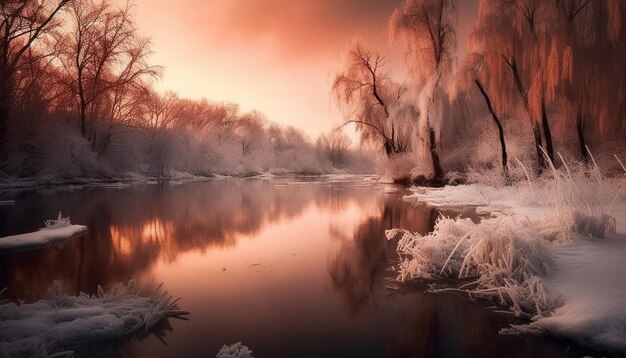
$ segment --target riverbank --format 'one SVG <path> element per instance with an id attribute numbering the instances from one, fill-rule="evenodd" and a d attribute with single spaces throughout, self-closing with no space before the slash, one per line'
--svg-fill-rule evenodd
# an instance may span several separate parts
<path id="1" fill-rule="evenodd" d="M 122 188 L 135 184 L 146 184 L 150 185 L 162 183 L 168 183 L 176 185 L 191 182 L 196 182 L 214 180 L 220 180 L 254 178 L 274 178 L 291 177 L 304 178 L 308 177 L 331 178 L 358 178 L 363 177 L 380 179 L 377 175 L 370 173 L 327 173 L 289 172 L 277 172 L 275 173 L 265 172 L 263 173 L 250 173 L 233 175 L 225 174 L 197 175 L 186 173 L 176 173 L 169 176 L 158 177 L 135 174 L 122 175 L 103 178 L 101 177 L 77 177 L 69 178 L 46 176 L 40 177 L 18 178 L 13 177 L 0 179 L 0 191 L 5 190 L 37 189 L 50 188 L 64 188 L 68 190 L 78 190 L 84 186 L 105 187 L 113 188 L 116 187 Z"/>
<path id="2" fill-rule="evenodd" d="M 407 201 L 419 202 L 441 208 L 462 208 L 473 207 L 483 218 L 477 223 L 451 218 L 440 218 L 434 233 L 425 236 L 402 232 L 405 241 L 398 248 L 404 258 L 399 273 L 401 279 L 434 278 L 444 283 L 444 289 L 463 292 L 474 298 L 484 298 L 508 309 L 513 313 L 531 318 L 531 323 L 524 325 L 513 325 L 502 333 L 545 333 L 570 339 L 587 346 L 621 354 L 626 352 L 626 305 L 622 299 L 626 290 L 626 269 L 623 263 L 626 259 L 626 198 L 623 189 L 625 179 L 618 177 L 608 180 L 596 175 L 558 174 L 551 179 L 525 182 L 499 187 L 492 185 L 476 184 L 430 188 L 412 188 L 413 193 L 404 197 Z M 454 277 L 464 277 L 472 282 L 459 288 L 445 282 Z M 397 230 L 388 232 L 388 237 L 398 235 Z"/>

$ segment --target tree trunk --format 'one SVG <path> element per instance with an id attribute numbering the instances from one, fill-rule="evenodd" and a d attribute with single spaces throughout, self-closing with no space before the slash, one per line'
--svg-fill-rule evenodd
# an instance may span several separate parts
<path id="1" fill-rule="evenodd" d="M 81 105 L 80 111 L 81 129 L 81 134 L 83 138 L 86 138 L 86 123 L 85 125 L 86 120 L 86 116 L 85 109 L 83 105 Z"/>
<path id="2" fill-rule="evenodd" d="M 484 98 L 493 120 L 495 123 L 498 131 L 501 150 L 502 166 L 506 177 L 508 177 L 508 168 L 507 164 L 508 160 L 504 134 L 502 125 L 493 108 L 489 97 L 482 85 L 480 81 L 476 78 L 475 82 L 477 86 Z"/>
<path id="3" fill-rule="evenodd" d="M 517 90 L 522 98 L 525 109 L 532 124 L 536 147 L 538 166 L 537 173 L 541 175 L 542 169 L 546 167 L 546 163 L 541 150 L 542 143 L 541 134 L 541 130 L 538 123 L 533 120 L 533 115 L 530 109 L 528 96 L 521 81 L 515 58 L 510 60 L 506 59 L 505 60 L 511 70 Z"/>
<path id="4" fill-rule="evenodd" d="M 399 152 L 396 144 L 395 135 L 395 128 L 392 122 L 391 127 L 391 137 L 392 147 L 394 154 Z"/>
<path id="5" fill-rule="evenodd" d="M 579 110 L 577 114 L 576 125 L 581 154 L 583 159 L 585 163 L 588 163 L 589 159 L 587 150 L 586 149 L 586 144 L 584 134 L 584 126 L 585 128 L 584 118 L 582 114 L 582 111 Z"/>
<path id="6" fill-rule="evenodd" d="M 0 75 L 0 163 L 3 163 L 6 158 L 8 150 L 8 123 L 11 110 L 12 101 L 11 97 L 10 84 L 10 80 L 4 76 Z"/>
<path id="7" fill-rule="evenodd" d="M 428 128 L 429 134 L 429 150 L 433 166 L 434 175 L 433 180 L 433 184 L 442 184 L 444 176 L 439 157 L 437 152 L 436 143 L 436 137 L 435 132 L 433 128 L 429 126 Z"/>
<path id="8" fill-rule="evenodd" d="M 545 159 L 543 153 L 541 149 L 542 145 L 542 141 L 541 130 L 538 123 L 534 123 L 533 126 L 533 130 L 536 148 L 537 158 L 538 162 L 538 166 L 537 173 L 541 174 L 546 165 Z"/>
<path id="9" fill-rule="evenodd" d="M 549 158 L 552 164 L 556 166 L 556 161 L 555 161 L 553 145 L 551 133 L 548 120 L 544 96 L 541 100 L 542 120 L 542 126 L 546 144 L 546 150 Z"/>

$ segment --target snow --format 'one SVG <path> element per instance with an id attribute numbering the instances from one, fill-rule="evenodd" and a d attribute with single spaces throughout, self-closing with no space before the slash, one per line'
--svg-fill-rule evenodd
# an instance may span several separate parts
<path id="1" fill-rule="evenodd" d="M 412 188 L 413 194 L 405 196 L 405 200 L 420 201 L 438 207 L 455 207 L 474 206 L 483 218 L 477 225 L 465 219 L 446 218 L 440 219 L 434 232 L 425 236 L 406 232 L 399 229 L 388 231 L 387 237 L 403 236 L 397 248 L 403 259 L 399 274 L 400 280 L 418 277 L 443 280 L 450 278 L 469 277 L 475 280 L 461 289 L 473 297 L 481 297 L 495 300 L 518 314 L 533 316 L 530 324 L 512 327 L 503 332 L 531 333 L 546 332 L 575 340 L 582 344 L 611 351 L 626 352 L 626 230 L 626 199 L 618 190 L 624 183 L 623 179 L 607 181 L 590 175 L 577 177 L 577 173 L 568 173 L 568 179 L 560 175 L 551 180 L 501 187 L 477 184 L 431 188 Z M 477 252 L 491 253 L 481 262 L 476 259 Z M 510 276 L 516 270 L 523 272 L 523 276 Z M 492 246 L 488 249 L 479 247 L 487 243 Z M 534 288 L 530 290 L 516 290 L 520 287 Z M 537 263 L 546 266 L 540 270 Z"/>
<path id="2" fill-rule="evenodd" d="M 70 225 L 65 227 L 49 229 L 42 229 L 35 232 L 9 236 L 0 238 L 0 250 L 7 250 L 30 249 L 46 246 L 57 243 L 63 242 L 77 236 L 80 236 L 88 231 L 87 227 L 82 225 Z"/>
<path id="3" fill-rule="evenodd" d="M 58 219 L 49 220 L 45 221 L 45 227 L 35 232 L 8 236 L 0 238 L 0 251 L 5 251 L 31 249 L 42 247 L 57 243 L 61 243 L 74 237 L 82 235 L 88 231 L 87 227 L 82 225 L 71 225 L 69 218 L 65 218 L 59 213 Z"/>
<path id="4" fill-rule="evenodd" d="M 387 194 L 393 194 L 400 193 L 402 190 L 400 188 L 394 187 L 385 187 L 384 189 L 384 193 Z"/>
<path id="5" fill-rule="evenodd" d="M 609 347 L 626 353 L 626 264 L 626 231 L 622 231 L 619 235 L 612 235 L 603 240 L 594 240 L 576 239 L 566 245 L 556 248 L 553 255 L 557 270 L 543 280 L 550 293 L 561 295 L 563 305 L 555 310 L 551 316 L 543 317 L 532 323 L 530 328 L 539 328 L 562 336 L 573 337 L 585 344 L 598 347 Z"/>
<path id="6" fill-rule="evenodd" d="M 252 351 L 247 347 L 240 342 L 238 342 L 231 345 L 224 345 L 217 354 L 215 358 L 253 358 Z"/>
<path id="7" fill-rule="evenodd" d="M 179 309 L 171 295 L 161 291 L 161 285 L 149 297 L 141 297 L 132 280 L 127 286 L 116 285 L 107 293 L 98 286 L 98 294 L 92 296 L 82 293 L 78 296 L 68 296 L 63 294 L 61 288 L 56 282 L 50 289 L 50 298 L 27 304 L 5 303 L 0 305 L 0 356 L 70 355 L 71 351 L 121 339 L 146 336 L 165 318 L 184 316 L 187 312 Z"/>
<path id="8" fill-rule="evenodd" d="M 129 187 L 131 185 L 128 183 L 120 182 L 117 182 L 113 183 L 101 183 L 94 185 L 100 188 L 122 189 Z"/>

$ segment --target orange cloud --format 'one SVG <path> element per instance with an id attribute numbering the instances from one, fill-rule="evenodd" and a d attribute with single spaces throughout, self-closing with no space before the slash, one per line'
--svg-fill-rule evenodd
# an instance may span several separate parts
<path id="1" fill-rule="evenodd" d="M 155 54 L 152 62 L 166 66 L 165 76 L 160 88 L 174 90 L 185 96 L 196 98 L 204 97 L 218 101 L 224 100 L 239 103 L 244 110 L 256 109 L 265 113 L 270 120 L 301 128 L 313 136 L 337 125 L 342 119 L 331 103 L 329 94 L 332 75 L 340 67 L 342 49 L 357 35 L 384 53 L 392 52 L 388 45 L 387 22 L 394 9 L 403 0 L 179 0 L 174 7 L 171 0 L 135 0 L 137 22 L 142 32 L 152 37 Z M 470 3 L 478 0 L 460 0 L 460 11 Z"/>

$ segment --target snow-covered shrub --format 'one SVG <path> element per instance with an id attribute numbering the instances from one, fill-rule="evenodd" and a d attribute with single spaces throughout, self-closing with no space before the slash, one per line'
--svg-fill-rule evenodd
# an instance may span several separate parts
<path id="1" fill-rule="evenodd" d="M 251 350 L 240 342 L 238 342 L 231 345 L 223 345 L 219 352 L 217 353 L 216 358 L 253 358 L 253 351 Z"/>
<path id="2" fill-rule="evenodd" d="M 593 166 L 589 167 L 577 162 L 570 166 L 558 153 L 562 167 L 558 170 L 554 163 L 550 163 L 550 174 L 538 179 L 535 187 L 542 191 L 538 194 L 547 200 L 545 205 L 555 208 L 553 215 L 538 223 L 543 236 L 552 241 L 560 242 L 569 241 L 574 234 L 599 238 L 604 238 L 605 234 L 615 232 L 616 226 L 615 218 L 611 217 L 612 201 L 617 195 L 613 188 L 605 182 L 603 175 L 592 156 Z"/>
<path id="3" fill-rule="evenodd" d="M 395 181 L 405 181 L 428 182 L 434 177 L 434 173 L 432 167 L 429 162 L 422 161 L 418 160 L 417 155 L 413 153 L 405 153 L 403 154 L 399 154 L 391 158 L 384 163 L 382 167 L 382 173 L 385 177 L 389 177 Z"/>
<path id="4" fill-rule="evenodd" d="M 0 356 L 22 356 L 71 354 L 72 351 L 131 338 L 140 338 L 150 333 L 167 317 L 179 317 L 188 313 L 177 306 L 177 300 L 166 291 L 162 291 L 160 286 L 147 297 L 139 296 L 140 291 L 132 280 L 126 285 L 116 285 L 107 293 L 99 286 L 97 295 L 89 295 L 82 293 L 78 296 L 69 296 L 64 294 L 59 284 L 55 282 L 49 291 L 51 297 L 29 304 L 17 304 L 12 302 L 0 304 Z"/>
<path id="5" fill-rule="evenodd" d="M 439 278 L 470 279 L 472 281 L 454 289 L 470 294 L 475 297 L 481 297 L 497 301 L 501 305 L 508 306 L 517 315 L 533 316 L 546 314 L 554 308 L 556 302 L 548 296 L 544 288 L 540 275 L 545 274 L 552 262 L 544 240 L 529 222 L 520 220 L 516 217 L 504 215 L 475 224 L 470 219 L 450 218 L 439 218 L 432 233 L 422 235 L 399 229 L 386 230 L 386 235 L 389 240 L 401 235 L 397 250 L 401 257 L 398 279 L 403 280 L 418 278 L 435 279 Z"/>

